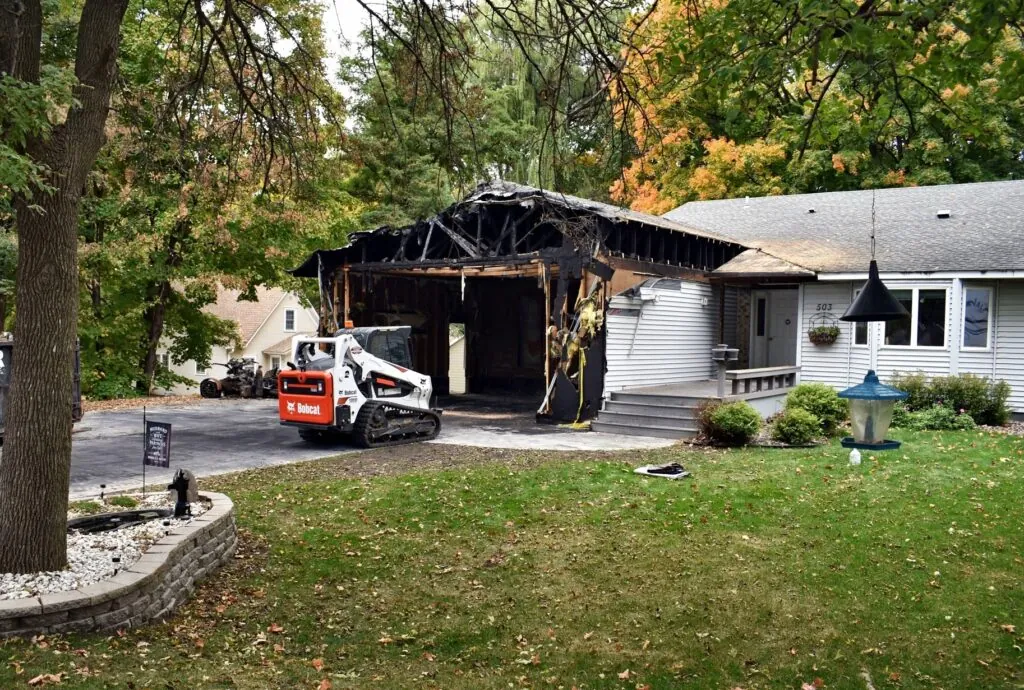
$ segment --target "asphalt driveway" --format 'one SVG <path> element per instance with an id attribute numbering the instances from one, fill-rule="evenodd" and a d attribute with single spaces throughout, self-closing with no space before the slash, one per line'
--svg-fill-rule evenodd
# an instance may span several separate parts
<path id="1" fill-rule="evenodd" d="M 296 429 L 279 425 L 276 400 L 209 400 L 178 406 L 149 407 L 148 419 L 172 424 L 170 469 L 146 467 L 146 485 L 165 488 L 178 468 L 187 468 L 199 477 L 361 451 L 344 441 L 328 446 L 311 445 L 299 439 Z M 445 409 L 441 436 L 432 442 L 491 448 L 535 450 L 604 451 L 662 447 L 672 443 L 666 440 L 569 430 L 548 425 L 537 425 L 532 415 L 533 400 L 520 402 L 476 396 L 462 396 L 441 402 Z M 108 492 L 142 486 L 143 413 L 141 408 L 124 411 L 96 411 L 87 413 L 73 436 L 71 495 L 75 498 L 98 494 L 102 483 Z"/>
<path id="2" fill-rule="evenodd" d="M 199 477 L 251 468 L 305 460 L 356 450 L 342 443 L 337 447 L 311 445 L 299 439 L 296 429 L 279 425 L 276 400 L 219 400 L 198 402 L 192 405 L 151 407 L 147 411 L 148 419 L 171 423 L 171 467 L 167 469 L 146 467 L 146 484 L 167 486 L 177 468 L 187 468 Z M 71 482 L 71 495 L 98 494 L 101 484 L 106 484 L 108 490 L 138 487 L 142 484 L 143 410 L 89 412 L 77 426 L 73 439 Z"/>

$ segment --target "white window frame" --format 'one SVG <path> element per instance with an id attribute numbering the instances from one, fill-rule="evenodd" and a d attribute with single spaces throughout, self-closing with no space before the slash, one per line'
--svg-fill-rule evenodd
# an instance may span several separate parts
<path id="1" fill-rule="evenodd" d="M 296 332 L 297 310 L 293 308 L 285 308 L 283 315 L 283 328 L 284 332 Z M 288 326 L 288 317 L 289 313 L 291 314 L 292 326 L 290 329 Z"/>
<path id="2" fill-rule="evenodd" d="M 270 369 L 279 368 L 281 365 L 281 356 L 270 356 Z"/>
<path id="3" fill-rule="evenodd" d="M 208 369 L 200 366 L 198 362 L 195 362 L 195 371 L 196 375 L 204 376 L 208 374 Z"/>
<path id="4" fill-rule="evenodd" d="M 852 346 L 856 348 L 862 348 L 866 349 L 870 347 L 871 333 L 870 322 L 852 322 L 853 327 L 851 336 L 852 340 Z M 865 340 L 862 344 L 857 342 L 857 328 L 861 323 L 864 323 L 866 334 Z"/>
<path id="5" fill-rule="evenodd" d="M 993 286 L 984 285 L 972 285 L 966 284 L 962 286 L 961 297 L 961 316 L 959 325 L 960 345 L 961 350 L 972 352 L 988 352 L 992 350 L 993 334 L 993 310 L 995 295 Z M 985 347 L 967 346 L 965 342 L 966 309 L 967 295 L 968 290 L 984 291 L 988 293 L 988 303 L 989 307 L 987 317 L 986 343 Z"/>
<path id="6" fill-rule="evenodd" d="M 936 351 L 949 350 L 951 341 L 950 336 L 950 307 L 951 291 L 949 285 L 885 285 L 891 291 L 911 291 L 912 295 L 911 325 L 910 330 L 911 341 L 909 345 L 891 345 L 885 343 L 885 326 L 889 323 L 884 321 L 881 331 L 881 349 L 894 350 L 923 350 Z M 943 291 L 945 296 L 944 341 L 943 345 L 937 346 L 923 346 L 917 344 L 918 328 L 919 292 L 923 290 L 928 291 Z"/>
<path id="7" fill-rule="evenodd" d="M 870 347 L 870 343 L 872 336 L 872 330 L 869 322 L 855 322 L 851 322 L 851 341 L 852 347 L 868 349 Z M 857 334 L 857 327 L 860 323 L 864 323 L 866 332 L 866 339 L 864 343 L 858 343 L 856 338 Z M 854 289 L 853 296 L 850 306 L 854 303 L 862 290 L 860 289 Z"/>
<path id="8" fill-rule="evenodd" d="M 163 368 L 168 369 L 170 368 L 170 360 L 168 352 L 164 352 L 159 355 L 159 362 Z"/>

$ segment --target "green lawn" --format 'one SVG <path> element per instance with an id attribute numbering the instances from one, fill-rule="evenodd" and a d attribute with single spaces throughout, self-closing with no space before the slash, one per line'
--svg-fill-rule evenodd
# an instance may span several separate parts
<path id="1" fill-rule="evenodd" d="M 457 467 L 352 478 L 354 456 L 250 472 L 205 483 L 234 497 L 244 538 L 241 557 L 201 588 L 197 599 L 168 623 L 116 636 L 77 636 L 1 644 L 0 687 L 19 687 L 40 673 L 64 673 L 62 687 L 189 688 L 725 688 L 797 688 L 817 680 L 827 688 L 866 688 L 865 672 L 876 688 L 1024 688 L 1024 501 L 1024 440 L 983 433 L 906 433 L 904 450 L 869 457 L 852 469 L 842 448 L 689 452 L 676 449 L 585 458 L 568 454 L 503 452 L 494 462 L 477 462 L 489 453 L 425 444 L 403 453 Z M 632 475 L 635 463 L 680 459 L 696 477 L 678 482 Z M 373 454 L 357 462 L 372 469 Z"/>

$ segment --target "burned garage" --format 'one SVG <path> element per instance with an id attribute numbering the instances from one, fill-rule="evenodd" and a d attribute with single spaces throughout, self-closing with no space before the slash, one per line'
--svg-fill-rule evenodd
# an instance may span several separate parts
<path id="1" fill-rule="evenodd" d="M 574 197 L 510 183 L 490 183 L 436 215 L 405 227 L 386 226 L 353 234 L 347 247 L 316 251 L 293 274 L 319 280 L 322 336 L 347 326 L 412 326 L 412 368 L 432 376 L 435 391 L 443 395 L 449 392 L 449 336 L 451 323 L 464 326 L 465 390 L 470 393 L 535 398 L 538 418 L 561 422 L 588 420 L 600 409 L 607 365 L 605 323 L 611 297 L 657 277 L 707 282 L 707 274 L 745 250 L 741 245 L 669 220 Z"/>

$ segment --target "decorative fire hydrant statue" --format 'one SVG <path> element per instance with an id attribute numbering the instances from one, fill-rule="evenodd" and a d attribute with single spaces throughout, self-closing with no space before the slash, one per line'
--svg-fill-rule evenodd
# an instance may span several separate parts
<path id="1" fill-rule="evenodd" d="M 182 517 L 186 515 L 191 515 L 191 502 L 198 499 L 197 485 L 195 477 L 190 471 L 183 469 L 179 469 L 176 473 L 172 481 L 167 487 L 169 491 L 175 491 L 177 495 L 174 512 L 174 517 Z"/>

